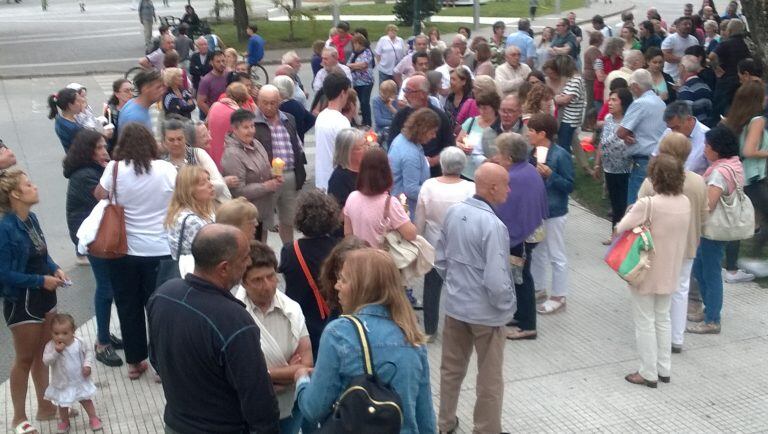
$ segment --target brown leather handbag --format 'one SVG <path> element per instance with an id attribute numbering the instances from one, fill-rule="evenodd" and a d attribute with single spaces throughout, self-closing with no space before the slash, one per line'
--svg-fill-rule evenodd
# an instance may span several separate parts
<path id="1" fill-rule="evenodd" d="M 124 208 L 117 203 L 117 186 L 118 161 L 114 161 L 112 177 L 113 182 L 109 195 L 109 204 L 105 207 L 103 215 L 99 225 L 96 237 L 88 246 L 89 255 L 104 259 L 115 259 L 123 257 L 127 255 L 128 250 Z"/>

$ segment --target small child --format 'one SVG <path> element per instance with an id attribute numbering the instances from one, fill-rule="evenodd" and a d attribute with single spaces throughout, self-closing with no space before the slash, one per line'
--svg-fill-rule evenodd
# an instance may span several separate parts
<path id="1" fill-rule="evenodd" d="M 60 421 L 57 426 L 57 433 L 68 433 L 70 429 L 69 410 L 76 402 L 80 402 L 89 417 L 89 426 L 93 432 L 102 431 L 102 423 L 96 412 L 92 399 L 96 393 L 96 388 L 91 378 L 91 374 L 93 363 L 93 353 L 85 343 L 75 336 L 75 323 L 72 315 L 60 313 L 54 316 L 52 320 L 52 340 L 45 345 L 43 356 L 43 363 L 51 368 L 50 383 L 45 392 L 45 399 L 50 401 L 59 407 Z"/>
<path id="2" fill-rule="evenodd" d="M 379 95 L 375 96 L 372 101 L 375 125 L 375 131 L 379 138 L 379 143 L 385 143 L 382 138 L 389 128 L 392 122 L 394 115 L 397 111 L 395 98 L 397 91 L 397 84 L 392 80 L 386 80 L 380 84 Z"/>

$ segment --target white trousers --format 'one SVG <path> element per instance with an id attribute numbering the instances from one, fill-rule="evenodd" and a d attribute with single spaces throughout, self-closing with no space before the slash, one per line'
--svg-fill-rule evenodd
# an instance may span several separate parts
<path id="1" fill-rule="evenodd" d="M 632 309 L 635 326 L 636 344 L 640 359 L 640 367 L 638 371 L 643 378 L 649 381 L 657 381 L 659 375 L 669 376 L 671 369 L 671 344 L 670 313 L 671 295 L 642 295 L 631 289 Z"/>
<path id="2" fill-rule="evenodd" d="M 568 281 L 567 258 L 565 248 L 565 244 L 564 233 L 567 215 L 559 217 L 551 218 L 544 220 L 545 231 L 546 231 L 544 240 L 535 248 L 532 255 L 531 270 L 536 289 L 541 290 L 545 288 L 551 288 L 550 296 L 564 296 L 568 295 Z M 548 263 L 552 268 L 552 276 L 551 287 L 547 285 L 547 267 Z"/>
<path id="3" fill-rule="evenodd" d="M 671 321 L 671 343 L 682 347 L 684 339 L 684 334 L 687 323 L 687 311 L 691 272 L 693 263 L 693 259 L 684 259 L 680 272 L 678 283 L 678 287 L 671 297 L 670 317 Z"/>

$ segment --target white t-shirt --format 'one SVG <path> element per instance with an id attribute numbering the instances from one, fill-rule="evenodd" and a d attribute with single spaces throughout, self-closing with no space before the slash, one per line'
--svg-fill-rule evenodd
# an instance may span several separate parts
<path id="1" fill-rule="evenodd" d="M 317 116 L 315 124 L 315 139 L 316 143 L 315 158 L 315 186 L 326 191 L 328 187 L 328 181 L 333 171 L 333 161 L 336 137 L 339 131 L 345 128 L 350 128 L 350 122 L 341 112 L 332 109 L 326 108 Z"/>
<path id="2" fill-rule="evenodd" d="M 163 225 L 174 189 L 177 172 L 175 168 L 171 163 L 161 160 L 152 160 L 150 171 L 137 175 L 132 165 L 119 161 L 117 180 L 117 204 L 124 206 L 128 248 L 128 254 L 133 256 L 150 257 L 170 255 L 170 250 L 167 239 L 166 231 Z M 100 180 L 100 184 L 105 190 L 110 191 L 112 187 L 112 172 L 115 162 L 111 161 L 107 166 Z"/>
<path id="3" fill-rule="evenodd" d="M 434 247 L 440 237 L 443 224 L 448 208 L 475 194 L 475 184 L 465 180 L 461 180 L 457 183 L 452 184 L 440 182 L 435 178 L 426 180 L 420 190 L 415 213 L 415 224 L 421 235 Z"/>
<path id="4" fill-rule="evenodd" d="M 407 55 L 406 45 L 401 37 L 396 37 L 394 42 L 391 40 L 388 35 L 384 35 L 377 41 L 374 53 L 380 57 L 378 64 L 379 71 L 392 76 L 395 66 Z"/>
<path id="5" fill-rule="evenodd" d="M 667 50 L 671 49 L 674 56 L 682 57 L 686 49 L 691 46 L 699 45 L 698 39 L 692 35 L 688 35 L 687 38 L 682 38 L 677 32 L 666 37 L 661 44 L 661 50 Z M 678 63 L 673 63 L 665 62 L 664 65 L 663 71 L 673 77 L 677 81 L 679 77 Z"/>

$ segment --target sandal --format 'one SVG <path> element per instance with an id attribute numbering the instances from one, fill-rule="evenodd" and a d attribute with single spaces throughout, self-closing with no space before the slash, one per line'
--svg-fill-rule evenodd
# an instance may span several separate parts
<path id="1" fill-rule="evenodd" d="M 29 434 L 39 432 L 29 421 L 25 420 L 20 423 L 14 428 L 14 433 L 17 434 Z"/>
<path id="2" fill-rule="evenodd" d="M 70 430 L 71 426 L 69 421 L 59 421 L 57 425 L 57 434 L 68 434 Z"/>
<path id="3" fill-rule="evenodd" d="M 538 303 L 543 302 L 548 298 L 546 290 L 536 290 L 535 293 L 535 301 Z"/>
<path id="4" fill-rule="evenodd" d="M 551 298 L 543 303 L 537 306 L 537 312 L 544 315 L 553 314 L 562 311 L 566 311 L 566 301 L 564 297 L 560 300 L 555 300 Z"/>
<path id="5" fill-rule="evenodd" d="M 129 379 L 134 380 L 139 379 L 148 368 L 148 365 L 146 361 L 143 361 L 138 364 L 129 364 L 128 371 L 128 375 Z"/>
<path id="6" fill-rule="evenodd" d="M 687 327 L 686 332 L 696 334 L 719 334 L 721 330 L 721 326 L 717 323 L 702 322 L 692 326 Z"/>
<path id="7" fill-rule="evenodd" d="M 101 419 L 98 417 L 94 416 L 89 419 L 89 425 L 90 429 L 94 432 L 103 431 L 103 427 Z"/>
<path id="8" fill-rule="evenodd" d="M 507 332 L 506 339 L 511 340 L 535 340 L 537 337 L 537 330 L 522 330 L 518 328 L 513 328 Z"/>
<path id="9" fill-rule="evenodd" d="M 37 416 L 36 419 L 38 421 L 50 421 L 57 420 L 59 419 L 59 415 L 58 411 L 54 411 L 54 413 L 52 413 L 48 416 L 40 417 L 42 416 Z M 69 416 L 70 418 L 79 416 L 79 412 L 75 407 L 71 407 L 69 410 Z"/>

